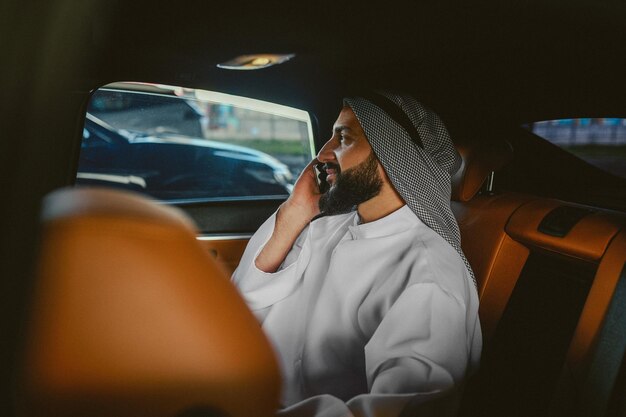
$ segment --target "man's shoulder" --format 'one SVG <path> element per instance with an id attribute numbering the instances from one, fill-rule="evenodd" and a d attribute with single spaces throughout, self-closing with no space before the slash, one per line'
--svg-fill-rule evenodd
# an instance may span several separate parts
<path id="1" fill-rule="evenodd" d="M 396 240 L 398 244 L 395 253 L 400 254 L 399 264 L 404 265 L 397 271 L 409 274 L 402 280 L 406 286 L 417 283 L 434 283 L 449 290 L 454 287 L 454 292 L 464 287 L 469 275 L 463 260 L 454 247 L 441 236 L 421 221 L 415 226 L 405 230 L 396 236 L 403 236 Z"/>

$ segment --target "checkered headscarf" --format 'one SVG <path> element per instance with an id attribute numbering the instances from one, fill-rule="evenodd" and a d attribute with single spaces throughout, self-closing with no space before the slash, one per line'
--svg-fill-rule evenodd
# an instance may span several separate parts
<path id="1" fill-rule="evenodd" d="M 460 167 L 461 159 L 452 142 L 449 133 L 437 115 L 410 96 L 384 91 L 356 97 L 344 98 L 344 104 L 350 107 L 356 115 L 375 154 L 382 165 L 395 188 L 409 207 L 425 224 L 442 237 L 460 254 L 476 286 L 473 272 L 461 249 L 459 228 L 450 206 L 451 190 L 451 177 Z"/>

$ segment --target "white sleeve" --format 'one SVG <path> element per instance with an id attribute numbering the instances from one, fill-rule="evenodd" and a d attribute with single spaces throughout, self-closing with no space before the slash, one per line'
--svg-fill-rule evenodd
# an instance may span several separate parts
<path id="1" fill-rule="evenodd" d="M 422 403 L 423 404 L 437 397 L 439 393 L 411 393 L 407 394 L 363 394 L 353 398 L 345 403 L 338 398 L 327 394 L 311 397 L 277 412 L 277 417 L 394 417 L 398 417 L 405 409 L 417 411 Z M 454 415 L 455 404 L 452 404 L 450 413 L 441 415 Z M 447 410 L 451 408 L 447 405 L 441 408 Z M 451 401 L 457 401 L 456 397 L 452 397 Z M 448 396 L 444 400 L 449 401 Z"/>
<path id="2" fill-rule="evenodd" d="M 239 265 L 232 275 L 232 280 L 252 310 L 263 310 L 285 298 L 293 292 L 299 283 L 296 271 L 299 257 L 307 229 L 305 228 L 298 238 L 282 264 L 276 272 L 268 273 L 260 270 L 256 267 L 255 260 L 273 233 L 276 217 L 275 212 L 257 231 L 250 240 L 240 261 Z"/>
<path id="3" fill-rule="evenodd" d="M 398 416 L 402 411 L 408 402 L 413 399 L 414 394 L 394 395 L 371 395 L 367 394 L 358 396 L 345 403 L 341 400 L 328 394 L 311 397 L 278 412 L 276 417 L 378 417 L 382 416 L 389 417 Z"/>

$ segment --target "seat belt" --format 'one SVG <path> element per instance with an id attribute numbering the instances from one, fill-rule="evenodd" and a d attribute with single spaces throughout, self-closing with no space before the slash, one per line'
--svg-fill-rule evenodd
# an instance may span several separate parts
<path id="1" fill-rule="evenodd" d="M 579 406 L 580 416 L 601 417 L 606 416 L 617 379 L 623 364 L 624 355 L 626 351 L 626 263 L 622 270 L 605 318 L 604 323 L 600 332 L 595 352 L 591 362 L 587 376 L 582 388 Z"/>

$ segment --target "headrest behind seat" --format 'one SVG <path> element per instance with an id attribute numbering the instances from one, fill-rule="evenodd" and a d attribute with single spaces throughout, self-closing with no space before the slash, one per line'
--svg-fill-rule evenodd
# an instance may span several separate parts
<path id="1" fill-rule="evenodd" d="M 181 212 L 127 192 L 102 189 L 65 189 L 48 195 L 44 203 L 42 244 L 38 267 L 38 277 L 24 367 L 25 414 L 114 416 L 174 416 L 191 409 L 216 411 L 215 415 L 244 416 L 272 416 L 278 404 L 280 379 L 275 356 L 258 323 L 218 264 L 197 242 L 193 223 Z"/>
<path id="2" fill-rule="evenodd" d="M 499 169 L 505 165 L 512 157 L 513 153 L 511 145 L 505 141 L 495 144 L 461 145 L 457 145 L 457 150 L 461 156 L 462 160 L 461 166 L 452 179 L 452 192 L 451 199 L 454 201 L 465 202 L 470 200 L 476 195 L 491 172 Z"/>

